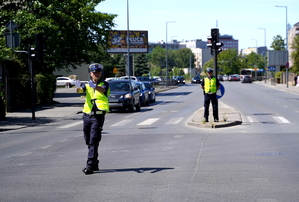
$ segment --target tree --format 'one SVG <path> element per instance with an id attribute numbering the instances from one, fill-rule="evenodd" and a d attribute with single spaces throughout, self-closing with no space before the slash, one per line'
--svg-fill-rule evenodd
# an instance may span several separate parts
<path id="1" fill-rule="evenodd" d="M 182 49 L 176 50 L 175 59 L 175 67 L 182 68 L 189 68 L 190 66 L 190 55 L 191 57 L 191 68 L 194 68 L 194 55 L 190 49 L 188 48 L 184 48 Z"/>
<path id="2" fill-rule="evenodd" d="M 231 74 L 238 74 L 236 73 L 240 72 L 240 67 L 238 53 L 236 49 L 229 49 L 220 53 L 218 59 L 218 67 L 219 73 L 228 75 Z"/>
<path id="3" fill-rule="evenodd" d="M 287 50 L 285 49 L 285 45 L 286 45 L 284 41 L 280 35 L 275 36 L 273 37 L 273 41 L 270 47 L 271 48 L 273 48 L 275 50 Z"/>
<path id="4" fill-rule="evenodd" d="M 99 47 L 105 50 L 108 47 L 107 38 L 111 30 L 114 25 L 113 21 L 116 15 L 97 12 L 94 8 L 103 0 L 41 0 L 37 1 L 19 0 L 17 1 L 8 0 L 0 2 L 0 61 L 5 64 L 10 77 L 18 78 L 12 83 L 16 85 L 8 84 L 8 91 L 13 92 L 13 97 L 7 100 L 12 100 L 11 106 L 26 107 L 30 106 L 30 82 L 23 82 L 30 80 L 28 68 L 27 54 L 13 52 L 11 48 L 5 47 L 4 33 L 8 31 L 5 25 L 12 19 L 18 26 L 14 32 L 18 32 L 21 36 L 19 48 L 14 49 L 27 51 L 31 47 L 35 47 L 35 34 L 42 33 L 44 37 L 44 44 L 46 44 L 46 50 L 43 62 L 34 61 L 35 67 L 37 97 L 40 102 L 51 100 L 56 87 L 55 84 L 55 79 L 52 73 L 54 70 L 74 68 L 80 64 L 93 62 L 94 53 L 102 54 L 106 51 L 99 51 Z M 40 85 L 43 83 L 48 85 Z"/>
<path id="5" fill-rule="evenodd" d="M 292 69 L 292 72 L 297 73 L 299 73 L 299 35 L 297 35 L 294 39 L 292 43 L 291 44 L 291 48 L 295 50 L 291 53 L 291 58 L 293 59 L 294 63 L 294 64 L 291 69 Z"/>
<path id="6" fill-rule="evenodd" d="M 148 62 L 148 58 L 147 58 L 146 54 L 142 53 L 144 54 L 134 54 L 134 65 L 135 75 L 138 76 L 142 76 L 143 74 L 147 74 L 151 71 L 150 70 Z"/>
<path id="7" fill-rule="evenodd" d="M 17 31 L 21 37 L 21 50 L 27 50 L 28 46 L 35 44 L 35 34 L 39 33 L 43 33 L 47 47 L 47 51 L 44 59 L 45 65 L 37 71 L 52 73 L 53 70 L 73 67 L 74 69 L 78 65 L 91 62 L 90 52 L 98 52 L 98 45 L 102 45 L 103 47 L 107 47 L 107 38 L 111 30 L 114 25 L 113 20 L 117 15 L 96 12 L 95 7 L 103 0 L 66 0 L 62 1 L 58 0 L 48 0 L 32 1 L 23 0 L 19 1 L 9 1 L 1 2 L 0 20 L 2 28 L 1 35 L 5 32 L 4 26 L 9 20 L 13 20 L 18 26 Z M 17 57 L 22 57 L 25 62 L 26 56 L 17 53 Z"/>

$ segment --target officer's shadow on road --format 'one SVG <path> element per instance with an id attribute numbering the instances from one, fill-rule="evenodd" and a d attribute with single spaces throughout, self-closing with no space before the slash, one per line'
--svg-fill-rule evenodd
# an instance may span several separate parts
<path id="1" fill-rule="evenodd" d="M 166 170 L 170 170 L 175 168 L 164 168 L 154 167 L 152 168 L 133 168 L 117 169 L 101 169 L 98 171 L 93 172 L 96 173 L 106 173 L 123 172 L 128 172 L 132 171 L 138 173 L 142 173 L 147 172 L 154 173 Z"/>

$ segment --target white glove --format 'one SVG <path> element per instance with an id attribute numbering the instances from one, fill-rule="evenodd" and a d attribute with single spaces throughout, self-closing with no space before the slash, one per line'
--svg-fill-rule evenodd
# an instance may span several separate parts
<path id="1" fill-rule="evenodd" d="M 88 83 L 91 88 L 96 88 L 96 83 L 95 85 L 91 79 Z"/>
<path id="2" fill-rule="evenodd" d="M 82 87 L 81 86 L 81 84 L 80 80 L 76 80 L 75 82 L 75 86 L 78 88 Z"/>

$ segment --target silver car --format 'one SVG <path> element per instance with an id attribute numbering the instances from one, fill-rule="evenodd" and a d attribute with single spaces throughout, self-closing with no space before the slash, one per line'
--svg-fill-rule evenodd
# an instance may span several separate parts
<path id="1" fill-rule="evenodd" d="M 56 86 L 64 86 L 71 87 L 75 85 L 75 80 L 68 77 L 57 77 L 56 80 Z"/>

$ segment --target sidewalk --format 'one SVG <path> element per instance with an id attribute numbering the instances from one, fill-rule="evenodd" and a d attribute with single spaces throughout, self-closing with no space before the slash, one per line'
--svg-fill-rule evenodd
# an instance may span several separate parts
<path id="1" fill-rule="evenodd" d="M 43 124 L 48 124 L 50 123 L 66 117 L 70 117 L 76 114 L 81 112 L 83 105 L 76 105 L 65 107 L 65 104 L 61 103 L 62 104 L 54 104 L 51 106 L 45 106 L 35 109 L 35 120 L 32 119 L 32 113 L 31 109 L 19 112 L 7 113 L 6 116 L 6 120 L 0 120 L 0 132 L 18 129 L 26 127 L 30 127 Z M 227 127 L 242 124 L 242 121 L 240 113 L 228 106 L 223 103 L 219 99 L 219 122 L 214 123 L 212 120 L 206 123 L 202 120 L 203 116 L 204 108 L 201 108 L 195 112 L 191 119 L 189 120 L 188 125 L 197 127 L 208 128 L 216 128 Z M 272 85 L 263 81 L 259 82 L 255 82 L 256 84 L 263 85 L 283 91 L 299 95 L 299 87 L 292 86 L 286 87 L 286 84 L 280 84 Z M 170 87 L 157 88 L 156 91 L 159 92 L 165 91 L 178 86 Z M 212 112 L 209 113 L 212 114 Z"/>
<path id="2" fill-rule="evenodd" d="M 66 107 L 66 104 L 62 103 L 52 104 L 54 105 L 48 106 L 36 107 L 35 112 L 35 119 L 32 119 L 32 109 L 24 110 L 19 112 L 15 112 L 7 113 L 5 120 L 0 120 L 0 133 L 4 131 L 13 130 L 19 129 L 27 127 L 31 127 L 43 124 L 48 124 L 57 121 L 66 117 L 70 117 L 76 114 L 81 113 L 83 106 L 84 102 L 82 99 L 82 104 L 75 104 Z M 177 88 L 177 86 L 162 86 L 156 89 L 157 93 L 165 91 L 170 89 Z M 80 96 L 78 93 L 78 99 L 80 102 Z M 55 101 L 55 96 L 54 99 Z"/>

